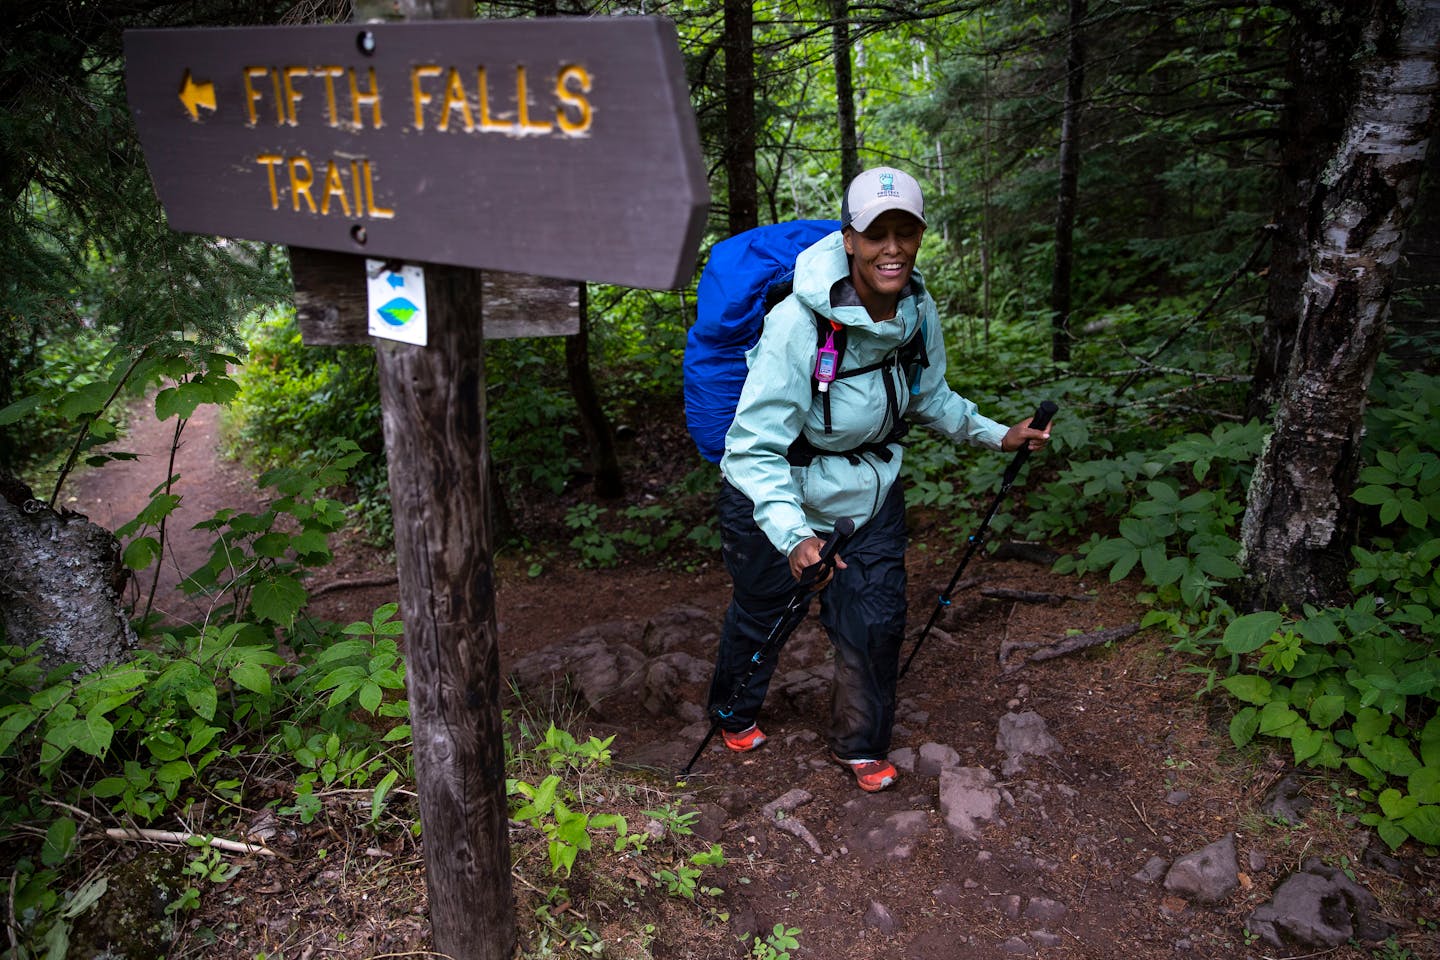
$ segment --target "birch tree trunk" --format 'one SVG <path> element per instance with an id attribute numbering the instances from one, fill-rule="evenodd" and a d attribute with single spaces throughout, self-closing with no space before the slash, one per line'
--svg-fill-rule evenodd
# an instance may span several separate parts
<path id="1" fill-rule="evenodd" d="M 1293 11 L 1279 139 L 1277 205 L 1273 221 L 1271 253 L 1266 274 L 1268 279 L 1265 325 L 1253 372 L 1246 414 L 1260 420 L 1268 419 L 1282 387 L 1294 344 L 1302 289 L 1309 271 L 1312 211 L 1323 196 L 1319 180 L 1341 137 L 1356 91 L 1357 73 L 1352 65 L 1369 12 L 1348 0 L 1306 0 Z"/>
<path id="2" fill-rule="evenodd" d="M 1361 67 L 1360 84 L 1339 145 L 1321 177 L 1317 227 L 1312 233 L 1308 275 L 1301 291 L 1295 342 L 1276 411 L 1273 431 L 1252 479 L 1241 533 L 1250 604 L 1297 609 L 1304 603 L 1326 604 L 1343 598 L 1357 511 L 1351 496 L 1355 485 L 1366 395 L 1384 339 L 1389 303 L 1406 217 L 1415 200 L 1428 144 L 1440 107 L 1440 0 L 1387 0 L 1375 5 L 1362 47 L 1375 51 Z"/>

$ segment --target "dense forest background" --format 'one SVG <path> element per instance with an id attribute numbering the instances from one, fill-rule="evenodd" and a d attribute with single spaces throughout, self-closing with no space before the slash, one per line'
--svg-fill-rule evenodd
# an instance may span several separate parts
<path id="1" fill-rule="evenodd" d="M 1440 405 L 1440 183 L 1436 182 L 1440 5 L 1433 1 L 1224 3 L 1195 0 L 726 3 L 480 3 L 480 17 L 664 15 L 678 26 L 713 202 L 705 246 L 763 222 L 837 215 L 842 185 L 856 169 L 885 162 L 914 172 L 926 188 L 929 228 L 919 261 L 946 328 L 952 384 L 998 421 L 1015 422 L 1046 398 L 1060 403 L 1053 447 L 996 529 L 1065 552 L 1060 568 L 1129 579 L 1209 689 L 1232 698 L 1234 743 L 1273 737 L 1300 763 L 1355 779 L 1372 825 L 1389 844 L 1440 845 L 1440 453 L 1432 423 Z M 81 656 L 38 620 L 7 612 L 0 682 L 0 756 L 26 776 L 7 779 L 6 822 L 38 824 L 46 847 L 11 874 L 11 897 L 34 903 L 34 935 L 61 928 L 72 818 L 42 799 L 97 795 L 142 823 L 183 801 L 220 745 L 285 716 L 293 753 L 315 729 L 364 740 L 350 707 L 393 732 L 403 668 L 333 652 L 338 634 L 298 635 L 307 570 L 324 567 L 327 535 L 357 526 L 382 543 L 391 530 L 373 349 L 303 347 L 296 329 L 285 249 L 169 232 L 154 196 L 124 100 L 120 33 L 134 27 L 326 22 L 351 16 L 344 3 L 10 2 L 0 50 L 0 248 L 9 265 L 0 342 L 0 541 L 20 555 L 31 523 L 62 522 L 65 482 L 75 470 L 123 457 L 126 416 L 173 419 L 177 441 L 198 404 L 224 403 L 232 452 L 253 462 L 276 494 L 269 513 L 215 518 L 216 558 L 192 580 L 222 612 L 202 627 L 179 629 L 148 616 L 147 593 L 184 480 L 171 478 L 101 557 L 94 590 L 117 610 Z M 589 285 L 576 337 L 489 342 L 486 365 L 498 550 L 519 553 L 537 575 L 549 564 L 694 563 L 718 543 L 707 502 L 717 474 L 697 456 L 657 473 L 626 462 L 627 443 L 681 429 L 680 376 L 686 332 L 695 317 L 694 286 L 668 292 Z M 909 503 L 957 535 L 1000 481 L 1001 464 L 960 461 L 946 444 L 920 439 L 906 456 Z M 144 680 L 185 676 L 159 735 Z M 22 590 L 71 589 L 59 555 Z M 280 680 L 282 639 L 306 668 Z M 122 596 L 106 584 L 127 569 L 143 587 Z M 85 662 L 90 681 L 49 669 L 64 659 Z M 395 771 L 380 764 L 356 782 L 373 787 Z M 215 699 L 216 684 L 256 700 Z M 301 707 L 306 683 L 326 708 Z"/>

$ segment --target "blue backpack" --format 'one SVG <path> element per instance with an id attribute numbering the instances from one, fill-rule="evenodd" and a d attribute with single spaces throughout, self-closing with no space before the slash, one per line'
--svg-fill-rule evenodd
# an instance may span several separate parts
<path id="1" fill-rule="evenodd" d="M 801 251 L 841 227 L 836 220 L 796 220 L 758 227 L 716 243 L 702 272 L 697 291 L 697 321 L 688 333 L 683 365 L 686 424 L 703 458 L 718 464 L 747 373 L 745 355 L 758 341 L 766 312 L 791 291 L 796 258 Z"/>

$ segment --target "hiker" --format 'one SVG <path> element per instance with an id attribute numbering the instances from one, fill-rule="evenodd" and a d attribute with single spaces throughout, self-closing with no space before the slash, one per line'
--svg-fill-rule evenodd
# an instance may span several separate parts
<path id="1" fill-rule="evenodd" d="M 833 760 L 851 769 L 861 790 L 875 793 L 896 781 L 896 769 L 887 759 L 894 717 L 898 659 L 905 631 L 906 595 L 904 498 L 899 476 L 908 421 L 925 425 L 951 438 L 998 450 L 1040 449 L 1050 436 L 1025 421 L 1008 428 L 979 414 L 975 405 L 950 389 L 945 380 L 946 358 L 939 317 L 914 263 L 926 227 L 920 185 L 903 171 L 884 167 L 864 171 L 847 186 L 841 210 L 841 228 L 804 249 L 796 260 L 792 293 L 766 314 L 760 339 L 746 356 L 748 371 L 724 446 L 717 507 L 725 564 L 733 582 L 733 595 L 725 617 L 708 704 L 729 750 L 746 753 L 766 742 L 757 720 L 777 657 L 759 664 L 728 715 L 723 712 L 771 628 L 795 593 L 802 571 L 819 561 L 823 540 L 841 518 L 853 519 L 856 530 L 821 585 L 820 619 L 833 645 L 835 669 L 828 742 Z"/>

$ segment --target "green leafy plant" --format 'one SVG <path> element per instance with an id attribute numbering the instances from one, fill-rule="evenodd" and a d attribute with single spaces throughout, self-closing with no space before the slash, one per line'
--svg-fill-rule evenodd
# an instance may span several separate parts
<path id="1" fill-rule="evenodd" d="M 757 935 L 754 939 L 749 955 L 754 960 L 790 960 L 790 952 L 799 948 L 799 935 L 803 932 L 801 928 L 795 927 L 788 928 L 783 924 L 777 923 L 771 932 L 766 935 L 763 940 Z"/>

